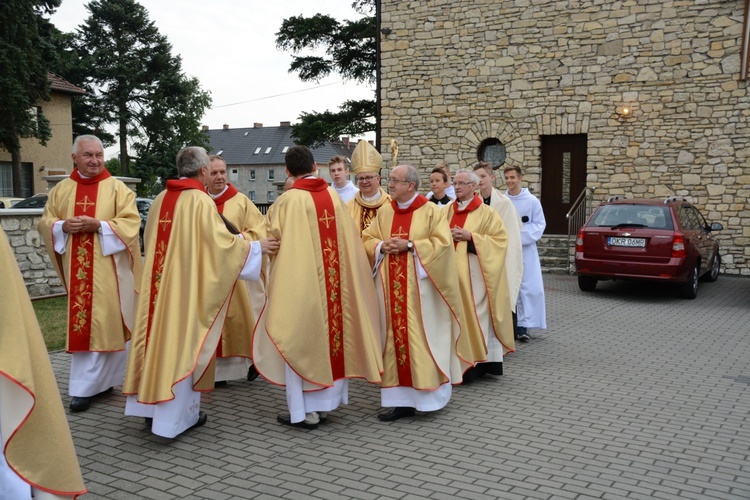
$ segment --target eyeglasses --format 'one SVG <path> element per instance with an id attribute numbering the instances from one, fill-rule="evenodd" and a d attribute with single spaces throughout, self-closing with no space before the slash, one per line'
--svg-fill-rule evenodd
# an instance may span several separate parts
<path id="1" fill-rule="evenodd" d="M 389 184 L 399 182 L 409 183 L 411 181 L 405 180 L 396 179 L 392 178 L 389 178 L 388 181 Z"/>
<path id="2" fill-rule="evenodd" d="M 454 182 L 453 185 L 459 187 L 470 186 L 474 184 L 473 182 Z"/>
<path id="3" fill-rule="evenodd" d="M 371 182 L 379 176 L 374 175 L 372 176 L 360 176 L 355 179 L 359 183 L 367 183 Z"/>

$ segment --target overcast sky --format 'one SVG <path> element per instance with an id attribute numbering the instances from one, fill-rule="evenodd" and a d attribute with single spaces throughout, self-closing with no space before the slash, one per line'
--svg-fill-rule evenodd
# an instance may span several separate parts
<path id="1" fill-rule="evenodd" d="M 172 45 L 174 54 L 181 55 L 184 73 L 199 79 L 203 88 L 211 92 L 213 103 L 201 122 L 213 129 L 228 124 L 231 128 L 252 127 L 255 122 L 275 127 L 282 121 L 297 122 L 301 112 L 334 110 L 346 99 L 374 98 L 374 87 L 344 81 L 336 74 L 317 83 L 301 82 L 295 73 L 288 72 L 292 54 L 277 50 L 274 37 L 284 18 L 298 15 L 311 16 L 317 13 L 327 14 L 339 20 L 353 19 L 359 15 L 351 8 L 352 0 L 179 0 L 139 0 L 160 32 Z M 87 0 L 63 0 L 61 6 L 50 19 L 63 32 L 72 32 L 88 18 Z"/>

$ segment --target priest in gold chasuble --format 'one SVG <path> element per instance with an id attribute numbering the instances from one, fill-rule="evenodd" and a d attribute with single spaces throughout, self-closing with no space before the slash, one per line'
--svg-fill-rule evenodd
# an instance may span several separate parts
<path id="1" fill-rule="evenodd" d="M 256 320 L 265 301 L 265 278 L 262 265 L 260 280 L 237 281 L 233 289 L 224 326 L 216 355 L 216 371 L 215 380 L 219 382 L 247 377 L 251 380 L 258 376 L 251 362 L 251 337 Z M 249 241 L 256 241 L 266 237 L 265 218 L 249 198 L 241 193 L 231 184 L 227 182 L 227 170 L 225 162 L 220 156 L 212 155 L 210 159 L 210 166 L 207 192 L 214 201 L 219 212 Z"/>
<path id="2" fill-rule="evenodd" d="M 378 415 L 381 420 L 389 421 L 414 415 L 414 411 L 434 411 L 444 407 L 451 397 L 451 384 L 461 383 L 463 371 L 472 366 L 476 360 L 473 353 L 460 351 L 461 327 L 464 315 L 455 275 L 455 254 L 445 211 L 418 194 L 420 175 L 413 166 L 402 165 L 394 168 L 389 175 L 389 186 L 392 202 L 382 207 L 363 235 L 365 249 L 376 271 L 375 283 L 379 293 L 384 351 L 384 372 L 381 393 L 382 405 L 392 409 Z"/>
<path id="3" fill-rule="evenodd" d="M 134 325 L 135 306 L 141 270 L 141 258 L 139 242 L 140 217 L 135 202 L 135 193 L 122 182 L 111 176 L 104 166 L 104 154 L 101 142 L 96 136 L 78 136 L 73 145 L 74 172 L 51 190 L 38 229 L 53 263 L 68 292 L 68 332 L 66 350 L 71 353 L 69 393 L 72 397 L 70 408 L 73 412 L 89 409 L 93 397 L 122 384 L 127 356 L 125 349 Z"/>
<path id="4" fill-rule="evenodd" d="M 146 259 L 134 334 L 131 344 L 123 393 L 127 395 L 125 414 L 150 418 L 152 433 L 171 438 L 190 428 L 203 425 L 208 417 L 200 410 L 200 392 L 211 391 L 214 385 L 214 357 L 226 316 L 231 292 L 238 279 L 259 279 L 263 254 L 275 251 L 279 244 L 268 240 L 248 242 L 239 235 L 231 234 L 217 211 L 215 204 L 205 192 L 210 160 L 202 147 L 186 147 L 177 155 L 177 169 L 181 179 L 168 181 L 166 189 L 155 200 L 150 210 L 145 237 Z"/>
<path id="5" fill-rule="evenodd" d="M 503 353 L 515 350 L 510 303 L 508 293 L 507 280 L 503 280 L 507 242 L 506 234 L 501 217 L 474 194 L 480 181 L 473 171 L 459 170 L 453 179 L 457 198 L 448 208 L 448 215 L 457 258 L 459 285 L 465 313 L 465 327 L 468 339 L 483 351 L 482 362 L 463 374 L 465 383 L 485 374 L 502 375 Z"/>
<path id="6" fill-rule="evenodd" d="M 56 380 L 37 320 L 15 257 L 4 232 L 0 226 L 0 267 L 3 277 L 3 284 L 0 288 L 0 316 L 2 320 L 0 327 L 0 498 L 18 500 L 43 499 L 73 498 L 86 492 Z"/>
<path id="7" fill-rule="evenodd" d="M 352 199 L 347 202 L 347 209 L 354 221 L 360 235 L 370 223 L 380 207 L 390 202 L 390 196 L 380 186 L 380 171 L 382 167 L 382 158 L 379 152 L 367 140 L 360 140 L 352 155 L 351 164 L 359 189 Z"/>
<path id="8" fill-rule="evenodd" d="M 296 178 L 293 187 L 278 198 L 268 212 L 268 234 L 280 242 L 279 254 L 270 258 L 270 271 L 267 290 L 267 303 L 260 316 L 253 335 L 253 362 L 262 376 L 272 383 L 285 387 L 289 412 L 280 414 L 276 420 L 285 425 L 313 429 L 341 404 L 348 404 L 348 378 L 362 378 L 372 383 L 380 383 L 382 363 L 377 304 L 368 262 L 358 233 L 339 196 L 323 179 L 315 178 L 316 167 L 309 147 L 293 146 L 286 154 L 287 175 Z"/>

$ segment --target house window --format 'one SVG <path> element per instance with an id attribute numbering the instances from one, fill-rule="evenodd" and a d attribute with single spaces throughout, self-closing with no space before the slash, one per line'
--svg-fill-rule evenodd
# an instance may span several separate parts
<path id="1" fill-rule="evenodd" d="M 261 147 L 257 147 L 254 152 L 253 154 L 255 155 L 259 154 L 262 148 Z"/>
<path id="2" fill-rule="evenodd" d="M 255 191 L 251 190 L 250 192 L 249 190 L 249 197 L 251 201 L 255 201 L 256 197 Z"/>
<path id="3" fill-rule="evenodd" d="M 273 169 L 269 169 L 268 172 L 268 178 L 266 178 L 270 181 L 273 181 L 275 177 L 275 173 Z"/>
<path id="4" fill-rule="evenodd" d="M 229 177 L 230 181 L 235 182 L 237 182 L 238 178 L 238 169 L 234 168 L 235 169 L 231 169 Z"/>
<path id="5" fill-rule="evenodd" d="M 250 169 L 250 180 L 252 181 L 256 180 L 256 172 L 253 168 L 251 171 Z"/>
<path id="6" fill-rule="evenodd" d="M 273 202 L 275 199 L 275 191 L 268 191 L 268 197 L 267 195 L 268 202 Z"/>
<path id="7" fill-rule="evenodd" d="M 285 146 L 282 151 L 282 154 L 288 153 L 287 152 L 289 148 L 289 146 Z"/>
<path id="8" fill-rule="evenodd" d="M 267 147 L 264 154 L 269 154 L 271 152 L 272 148 L 273 147 Z"/>
<path id="9" fill-rule="evenodd" d="M 0 196 L 14 196 L 13 189 L 13 183 L 12 166 L 11 162 L 4 162 L 0 162 Z M 21 164 L 22 172 L 22 197 L 29 197 L 33 195 L 33 163 L 28 162 L 24 162 Z"/>

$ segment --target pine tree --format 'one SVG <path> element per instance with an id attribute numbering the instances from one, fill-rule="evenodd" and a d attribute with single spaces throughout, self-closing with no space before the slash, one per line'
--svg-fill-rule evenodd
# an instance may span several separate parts
<path id="1" fill-rule="evenodd" d="M 353 80 L 360 83 L 374 83 L 376 76 L 376 40 L 377 26 L 374 14 L 375 0 L 358 0 L 353 3 L 353 8 L 364 17 L 353 21 L 340 22 L 330 16 L 319 14 L 308 18 L 297 16 L 285 19 L 276 35 L 277 48 L 295 53 L 289 72 L 297 72 L 301 81 L 317 81 L 335 72 L 346 80 Z M 303 112 L 299 117 L 301 122 L 293 126 L 293 135 L 298 143 L 314 147 L 343 135 L 360 135 L 375 128 L 376 104 L 374 100 L 346 100 L 337 112 Z M 325 56 L 296 55 L 306 50 L 320 48 L 325 48 Z"/>
<path id="2" fill-rule="evenodd" d="M 94 88 L 96 105 L 103 114 L 103 123 L 116 123 L 119 143 L 122 175 L 131 175 L 128 145 L 131 140 L 137 153 L 141 155 L 138 170 L 150 169 L 153 165 L 144 164 L 145 159 L 152 162 L 156 149 L 166 149 L 161 161 L 168 157 L 171 166 L 177 151 L 189 141 L 194 145 L 204 145 L 206 140 L 200 132 L 200 117 L 211 102 L 210 95 L 201 88 L 197 80 L 188 78 L 182 73 L 181 58 L 171 54 L 172 46 L 149 18 L 147 10 L 134 0 L 95 0 L 86 5 L 91 15 L 78 30 L 78 55 L 90 64 L 87 88 Z"/>

